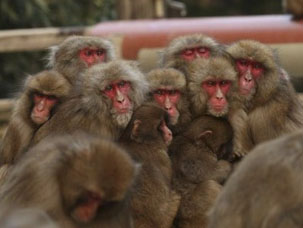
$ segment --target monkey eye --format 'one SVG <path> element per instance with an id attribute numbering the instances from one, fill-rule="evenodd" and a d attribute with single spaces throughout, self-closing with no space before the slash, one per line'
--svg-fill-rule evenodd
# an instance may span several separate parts
<path id="1" fill-rule="evenodd" d="M 226 85 L 230 83 L 228 80 L 223 80 L 221 81 L 220 82 L 221 87 L 222 86 Z"/>
<path id="2" fill-rule="evenodd" d="M 174 95 L 179 91 L 175 90 L 170 90 L 168 91 L 169 95 Z"/>
<path id="3" fill-rule="evenodd" d="M 94 51 L 90 49 L 86 49 L 88 50 L 85 50 L 84 54 L 87 56 L 92 56 Z"/>
<path id="4" fill-rule="evenodd" d="M 209 50 L 207 48 L 203 47 L 198 47 L 197 50 L 198 53 L 203 54 L 207 52 Z"/>
<path id="5" fill-rule="evenodd" d="M 215 86 L 216 84 L 216 82 L 214 81 L 208 80 L 210 81 L 206 81 L 205 84 L 209 87 Z"/>
<path id="6" fill-rule="evenodd" d="M 238 60 L 238 62 L 239 64 L 244 66 L 248 66 L 248 61 L 244 59 L 242 59 Z"/>
<path id="7" fill-rule="evenodd" d="M 154 91 L 154 94 L 161 95 L 165 94 L 164 93 L 164 91 L 159 89 L 159 90 Z"/>
<path id="8" fill-rule="evenodd" d="M 53 95 L 49 95 L 51 96 L 47 96 L 48 99 L 54 101 L 52 100 L 57 100 L 57 97 Z"/>
<path id="9" fill-rule="evenodd" d="M 262 64 L 258 63 L 254 63 L 253 66 L 253 68 L 258 69 L 263 69 L 263 68 Z"/>
<path id="10" fill-rule="evenodd" d="M 185 49 L 183 52 L 184 55 L 189 56 L 193 55 L 194 51 L 193 49 Z"/>
<path id="11" fill-rule="evenodd" d="M 97 49 L 99 50 L 96 50 L 96 54 L 97 56 L 101 56 L 104 55 L 105 51 L 106 50 L 101 49 Z"/>
<path id="12" fill-rule="evenodd" d="M 107 91 L 111 91 L 113 88 L 113 86 L 111 85 L 109 85 L 105 87 L 106 92 Z"/>

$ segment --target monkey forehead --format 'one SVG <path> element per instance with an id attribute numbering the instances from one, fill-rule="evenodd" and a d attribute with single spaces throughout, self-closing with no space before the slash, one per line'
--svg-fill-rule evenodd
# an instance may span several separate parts
<path id="1" fill-rule="evenodd" d="M 106 55 L 107 60 L 112 60 L 116 58 L 115 52 L 115 48 L 112 42 L 109 40 L 102 38 L 98 37 L 84 36 L 71 36 L 66 39 L 60 44 L 56 46 L 51 47 L 50 46 L 48 60 L 49 58 L 49 66 L 54 66 L 59 58 L 61 62 L 62 61 L 67 61 L 71 59 L 72 58 L 76 58 L 78 54 L 79 51 L 85 48 L 91 48 L 89 47 L 96 49 L 100 48 L 106 50 L 107 56 Z"/>
<path id="2" fill-rule="evenodd" d="M 158 68 L 160 69 L 155 69 L 149 72 L 146 77 L 149 83 L 151 91 L 159 88 L 176 89 L 183 91 L 186 87 L 186 80 L 184 74 L 178 70 L 171 68 Z"/>
<path id="3" fill-rule="evenodd" d="M 269 69 L 276 68 L 276 65 L 278 61 L 277 56 L 273 49 L 272 50 L 269 46 L 254 40 L 241 40 L 239 41 L 234 43 L 227 47 L 226 51 L 231 54 L 234 59 L 248 59 L 253 60 L 257 62 L 262 63 L 267 70 Z"/>
<path id="4" fill-rule="evenodd" d="M 29 90 L 35 90 L 46 95 L 54 95 L 54 94 L 58 97 L 67 96 L 71 90 L 71 86 L 69 82 L 65 79 L 65 77 L 56 71 L 52 70 L 48 71 L 47 70 L 40 72 L 35 75 L 30 76 L 26 79 L 25 88 L 29 88 Z"/>
<path id="5" fill-rule="evenodd" d="M 234 67 L 234 66 L 227 58 L 223 57 L 211 57 L 210 59 L 204 60 L 199 59 L 195 60 L 191 63 L 189 67 L 189 71 L 191 75 L 193 83 L 197 83 L 199 84 L 203 81 L 210 78 L 215 79 L 221 79 L 228 80 L 234 82 L 237 80 L 237 73 Z"/>

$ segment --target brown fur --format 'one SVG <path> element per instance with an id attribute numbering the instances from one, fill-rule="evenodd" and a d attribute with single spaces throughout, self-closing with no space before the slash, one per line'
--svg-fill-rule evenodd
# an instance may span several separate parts
<path id="1" fill-rule="evenodd" d="M 236 100 L 236 92 L 238 87 L 237 82 L 237 74 L 234 68 L 234 66 L 230 58 L 220 57 L 215 57 L 207 60 L 203 60 L 199 59 L 195 60 L 190 64 L 189 69 L 189 74 L 191 75 L 192 81 L 188 83 L 188 94 L 190 105 L 191 110 L 194 117 L 205 114 L 208 114 L 220 117 L 226 116 L 229 110 L 231 100 Z M 228 103 L 227 110 L 221 113 L 214 113 L 210 108 L 209 102 L 209 98 L 207 94 L 201 86 L 203 82 L 210 79 L 216 79 L 231 80 L 232 84 L 230 89 L 226 96 Z"/>
<path id="2" fill-rule="evenodd" d="M 38 93 L 46 95 L 52 95 L 58 98 L 60 103 L 67 97 L 71 90 L 70 85 L 66 79 L 60 74 L 55 71 L 43 71 L 35 75 L 29 75 L 25 82 L 23 90 L 21 95 L 18 99 L 15 105 L 8 127 L 4 136 L 2 144 L 1 143 L 0 162 L 1 164 L 8 163 L 14 163 L 20 156 L 28 146 L 32 137 L 40 126 L 34 123 L 31 118 L 31 114 L 33 106 L 33 97 L 34 93 Z M 52 110 L 51 114 L 53 115 L 56 111 L 59 105 L 57 104 Z"/>
<path id="3" fill-rule="evenodd" d="M 129 191 L 136 173 L 136 166 L 128 154 L 112 142 L 83 134 L 78 133 L 73 135 L 61 135 L 55 138 L 48 138 L 31 149 L 8 174 L 6 182 L 1 186 L 0 193 L 0 204 L 5 208 L 35 208 L 45 212 L 61 227 L 128 227 L 132 227 L 130 212 L 128 204 Z M 88 192 L 98 193 L 101 198 L 101 204 L 97 211 L 95 216 L 84 224 L 80 224 L 71 216 L 71 212 L 80 205 Z"/>
<path id="4" fill-rule="evenodd" d="M 220 118 L 209 116 L 201 116 L 190 124 L 183 133 L 177 136 L 170 147 L 169 151 L 173 166 L 173 187 L 181 196 L 181 201 L 180 206 L 176 220 L 177 227 L 186 227 L 191 228 L 206 227 L 207 223 L 207 214 L 214 202 L 221 189 L 221 182 L 226 179 L 231 169 L 230 165 L 227 161 L 219 160 L 225 153 L 225 147 L 232 137 L 232 131 L 231 127 L 226 120 Z"/>
<path id="5" fill-rule="evenodd" d="M 293 15 L 294 20 L 298 20 L 303 18 L 303 0 L 282 0 L 282 4 L 284 11 Z"/>
<path id="6" fill-rule="evenodd" d="M 200 46 L 209 48 L 211 56 L 216 56 L 224 54 L 224 47 L 212 38 L 203 34 L 194 34 L 192 35 L 187 35 L 178 37 L 172 40 L 168 45 L 163 51 L 161 55 L 160 65 L 162 66 L 175 68 L 182 71 L 182 72 L 186 73 L 187 80 L 190 79 L 190 75 L 187 74 L 188 62 L 181 58 L 180 55 L 181 52 L 186 49 Z"/>
<path id="7" fill-rule="evenodd" d="M 257 228 L 262 227 L 271 228 L 297 228 L 302 227 L 303 221 L 303 180 L 303 130 L 262 144 L 258 146 L 248 155 L 244 158 L 228 180 L 216 202 L 210 215 L 210 223 L 209 228 L 229 227 L 236 228 L 244 227 Z"/>
<path id="8" fill-rule="evenodd" d="M 145 104 L 138 108 L 134 114 L 132 119 L 120 140 L 120 142 L 125 149 L 130 153 L 132 157 L 142 165 L 140 174 L 139 174 L 137 182 L 134 188 L 134 193 L 131 202 L 133 213 L 135 227 L 142 228 L 152 228 L 156 227 L 161 228 L 167 228 L 171 227 L 174 218 L 178 209 L 180 198 L 171 188 L 171 181 L 172 173 L 171 162 L 167 153 L 167 147 L 159 130 L 159 126 L 166 116 L 166 112 L 157 106 Z M 137 133 L 135 137 L 132 133 L 134 129 L 134 124 L 138 120 L 142 122 L 137 130 L 136 128 Z"/>
<path id="9" fill-rule="evenodd" d="M 287 77 L 281 75 L 281 69 L 278 64 L 274 53 L 267 45 L 251 40 L 242 40 L 230 45 L 226 50 L 236 59 L 243 59 L 248 58 L 258 62 L 262 63 L 265 68 L 265 72 L 256 82 L 256 93 L 249 97 L 244 97 L 244 101 L 245 107 L 236 111 L 229 117 L 235 134 L 234 143 L 234 153 L 238 156 L 242 156 L 246 154 L 256 145 L 260 143 L 277 137 L 303 127 L 303 110 L 296 93 L 293 87 Z"/>
<path id="10" fill-rule="evenodd" d="M 152 71 L 148 73 L 147 78 L 150 88 L 150 92 L 151 92 L 160 88 L 165 89 L 172 89 L 181 91 L 181 96 L 179 101 L 176 106 L 180 116 L 179 116 L 176 124 L 171 124 L 170 127 L 173 133 L 176 134 L 180 132 L 191 120 L 191 114 L 189 110 L 189 104 L 187 100 L 186 93 L 186 82 L 184 74 L 177 70 L 172 68 L 159 68 Z M 148 98 L 149 102 L 153 100 L 152 94 L 150 93 Z"/>
<path id="11" fill-rule="evenodd" d="M 94 65 L 84 72 L 80 85 L 74 89 L 73 94 L 69 97 L 68 101 L 61 105 L 53 118 L 41 127 L 35 135 L 33 142 L 35 144 L 48 135 L 53 133 L 72 132 L 80 129 L 87 132 L 114 139 L 118 138 L 130 119 L 132 112 L 122 121 L 124 121 L 122 125 L 117 123 L 115 117 L 111 112 L 112 108 L 111 100 L 101 92 L 111 81 L 119 79 L 130 81 L 132 88 L 129 97 L 133 105 L 133 110 L 143 102 L 147 89 L 147 83 L 142 73 L 138 70 L 134 70 L 134 66 L 122 61 L 113 61 L 109 63 Z"/>
<path id="12" fill-rule="evenodd" d="M 56 46 L 51 47 L 48 58 L 48 67 L 56 70 L 64 75 L 71 84 L 74 84 L 75 79 L 77 79 L 84 70 L 88 68 L 87 64 L 79 58 L 79 51 L 85 48 L 100 48 L 106 50 L 106 55 L 105 62 L 108 62 L 112 60 L 116 59 L 115 49 L 112 43 L 108 40 L 99 37 L 81 36 L 71 36 L 65 40 L 60 44 Z"/>

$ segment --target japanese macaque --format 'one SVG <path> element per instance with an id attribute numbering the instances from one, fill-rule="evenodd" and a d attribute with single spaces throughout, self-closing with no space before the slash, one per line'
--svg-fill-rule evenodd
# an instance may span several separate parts
<path id="1" fill-rule="evenodd" d="M 48 66 L 64 75 L 68 81 L 72 84 L 74 84 L 76 79 L 81 76 L 83 71 L 95 64 L 104 63 L 116 59 L 115 49 L 112 43 L 108 40 L 99 37 L 81 36 L 72 36 L 64 40 L 60 45 L 51 47 L 48 59 Z"/>
<path id="2" fill-rule="evenodd" d="M 267 45 L 251 40 L 242 40 L 228 46 L 227 50 L 233 57 L 236 62 L 236 66 L 238 73 L 239 94 L 244 101 L 244 108 L 240 108 L 233 113 L 230 117 L 230 121 L 234 131 L 234 154 L 240 157 L 248 153 L 255 145 L 293 131 L 303 126 L 303 110 L 296 93 L 288 78 L 278 64 L 274 53 Z"/>
<path id="3" fill-rule="evenodd" d="M 196 60 L 191 63 L 189 67 L 189 72 L 191 76 L 192 80 L 188 85 L 188 95 L 190 103 L 190 107 L 193 115 L 195 117 L 205 114 L 207 114 L 218 117 L 223 117 L 227 116 L 230 107 L 230 103 L 232 100 L 236 100 L 237 82 L 237 74 L 235 70 L 234 66 L 231 60 L 225 57 L 217 57 L 207 60 Z"/>
<path id="4" fill-rule="evenodd" d="M 59 135 L 56 137 L 49 137 L 30 149 L 10 171 L 5 182 L 0 189 L 0 205 L 8 210 L 18 208 L 22 209 L 33 208 L 43 211 L 55 222 L 61 227 L 67 228 L 82 227 L 103 227 L 128 228 L 132 227 L 132 220 L 129 207 L 129 203 L 130 191 L 136 175 L 138 167 L 127 153 L 111 141 L 81 133 L 70 135 Z"/>
<path id="5" fill-rule="evenodd" d="M 149 100 L 154 102 L 166 110 L 169 116 L 170 125 L 169 126 L 173 133 L 176 134 L 182 130 L 191 120 L 191 115 L 189 110 L 189 106 L 188 102 L 186 98 L 186 82 L 185 77 L 183 73 L 175 69 L 171 68 L 161 68 L 150 71 L 147 76 L 147 80 L 150 86 Z"/>
<path id="6" fill-rule="evenodd" d="M 172 134 L 170 130 L 167 126 L 167 114 L 164 109 L 154 105 L 148 104 L 144 104 L 137 109 L 124 133 L 121 137 L 120 142 L 123 147 L 130 153 L 133 159 L 141 164 L 140 172 L 133 190 L 133 194 L 131 200 L 131 206 L 133 213 L 134 223 L 134 227 L 155 228 L 153 227 L 164 228 L 171 227 L 174 218 L 178 209 L 180 198 L 171 188 L 171 183 L 172 171 L 171 162 L 167 152 L 167 149 L 172 139 Z"/>
<path id="7" fill-rule="evenodd" d="M 175 221 L 176 227 L 186 227 L 191 228 L 206 227 L 207 223 L 207 214 L 214 202 L 222 187 L 221 184 L 227 177 L 231 170 L 231 165 L 226 161 L 220 159 L 225 156 L 227 143 L 232 139 L 232 129 L 227 120 L 220 118 L 205 115 L 196 119 L 179 135 L 174 139 L 170 147 L 169 152 L 172 161 L 173 171 L 173 187 L 181 196 L 181 201 L 178 213 Z"/>
<path id="8" fill-rule="evenodd" d="M 191 75 L 187 74 L 188 64 L 192 61 L 198 58 L 201 59 L 207 59 L 212 56 L 224 55 L 224 47 L 212 38 L 208 36 L 201 34 L 195 34 L 193 35 L 189 35 L 178 37 L 172 40 L 168 45 L 163 51 L 162 55 L 161 64 L 162 66 L 175 68 L 181 71 L 186 74 L 186 79 L 189 80 L 191 79 Z"/>
<path id="9" fill-rule="evenodd" d="M 22 94 L 16 103 L 7 129 L 1 145 L 0 158 L 0 164 L 2 165 L 6 163 L 12 164 L 20 157 L 29 145 L 33 136 L 38 129 L 53 116 L 59 106 L 69 94 L 71 90 L 71 86 L 68 82 L 62 75 L 55 71 L 43 71 L 35 75 L 29 75 L 25 82 Z"/>
<path id="10" fill-rule="evenodd" d="M 303 131 L 301 130 L 295 133 L 286 135 L 274 140 L 257 145 L 254 150 L 244 158 L 236 168 L 227 181 L 210 214 L 209 224 L 208 228 L 223 228 L 227 227 L 238 228 L 248 227 L 253 228 L 258 228 L 260 227 L 269 228 L 273 227 L 278 228 L 297 228 L 302 227 L 303 221 L 303 180 Z"/>
<path id="11" fill-rule="evenodd" d="M 114 61 L 104 64 L 94 65 L 84 72 L 81 82 L 74 90 L 68 100 L 61 105 L 59 107 L 53 118 L 43 125 L 37 132 L 33 140 L 34 145 L 49 134 L 58 133 L 70 133 L 76 130 L 81 130 L 101 136 L 110 138 L 117 139 L 125 128 L 130 120 L 134 109 L 140 105 L 143 101 L 148 88 L 148 84 L 143 74 L 132 64 L 121 60 L 122 61 Z"/>
<path id="12" fill-rule="evenodd" d="M 282 0 L 282 4 L 284 11 L 289 13 L 292 14 L 294 20 L 298 20 L 303 19 L 303 0 Z"/>

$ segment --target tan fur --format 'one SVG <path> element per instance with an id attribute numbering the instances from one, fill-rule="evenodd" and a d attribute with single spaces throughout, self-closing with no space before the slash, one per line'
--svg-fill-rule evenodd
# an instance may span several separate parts
<path id="1" fill-rule="evenodd" d="M 71 211 L 81 203 L 88 191 L 98 193 L 101 197 L 103 204 L 95 217 L 87 223 L 87 227 L 132 227 L 130 213 L 128 206 L 129 191 L 132 185 L 136 172 L 136 166 L 128 154 L 123 150 L 112 142 L 84 134 L 79 133 L 71 135 L 59 135 L 55 138 L 49 137 L 31 149 L 9 173 L 6 182 L 0 187 L 0 205 L 8 209 L 21 208 L 35 208 L 46 212 L 61 227 L 82 227 L 83 223 L 81 224 L 71 218 Z"/>
<path id="2" fill-rule="evenodd" d="M 79 78 L 79 74 L 88 68 L 87 64 L 79 58 L 79 51 L 85 48 L 98 48 L 106 50 L 106 55 L 105 62 L 108 62 L 112 60 L 116 59 L 115 49 L 112 43 L 108 40 L 99 37 L 81 36 L 71 36 L 65 40 L 60 44 L 56 46 L 51 47 L 48 58 L 48 67 L 56 70 L 64 75 L 71 84 L 74 84 L 75 79 Z"/>
<path id="3" fill-rule="evenodd" d="M 191 76 L 191 80 L 188 84 L 188 95 L 190 103 L 190 106 L 193 116 L 197 116 L 205 114 L 208 114 L 216 116 L 225 116 L 227 115 L 230 104 L 227 105 L 227 109 L 222 113 L 215 113 L 210 110 L 209 105 L 209 98 L 207 94 L 201 86 L 204 81 L 211 79 L 215 79 L 230 80 L 232 84 L 230 89 L 226 96 L 229 104 L 231 100 L 236 100 L 235 96 L 237 96 L 234 91 L 237 91 L 237 74 L 231 61 L 229 58 L 221 57 L 215 57 L 207 60 L 202 60 L 198 59 L 193 61 L 189 66 L 189 73 Z"/>
<path id="4" fill-rule="evenodd" d="M 292 14 L 294 19 L 297 20 L 302 19 L 303 17 L 303 0 L 282 0 L 282 5 L 285 12 Z"/>
<path id="5" fill-rule="evenodd" d="M 30 141 L 34 134 L 40 126 L 34 123 L 30 117 L 31 115 L 33 104 L 33 93 L 37 92 L 41 94 L 48 95 L 53 95 L 59 99 L 59 105 L 57 104 L 52 110 L 52 114 L 56 113 L 56 109 L 60 104 L 69 94 L 71 90 L 71 86 L 68 82 L 62 75 L 55 71 L 43 71 L 37 74 L 28 76 L 25 82 L 23 90 L 15 105 L 8 127 L 4 136 L 2 144 L 1 143 L 0 162 L 1 164 L 8 163 L 14 163 L 29 145 Z"/>
<path id="6" fill-rule="evenodd" d="M 210 215 L 210 223 L 209 228 L 233 227 L 234 228 L 246 227 L 255 228 L 263 227 L 288 228 L 297 228 L 302 227 L 303 221 L 303 191 L 302 193 L 303 183 L 302 179 L 303 171 L 303 130 L 259 145 L 241 161 L 239 165 L 228 180 L 216 202 Z"/>
<path id="7" fill-rule="evenodd" d="M 148 85 L 143 74 L 138 71 L 140 70 L 134 70 L 134 66 L 124 61 L 113 61 L 105 64 L 98 64 L 91 67 L 83 73 L 82 81 L 81 79 L 78 87 L 74 88 L 73 94 L 69 97 L 68 101 L 61 105 L 53 118 L 41 127 L 35 135 L 33 142 L 35 144 L 49 134 L 67 132 L 69 133 L 80 129 L 87 132 L 114 139 L 118 138 L 130 119 L 132 112 L 127 116 L 123 115 L 120 125 L 117 119 L 116 115 L 112 112 L 113 108 L 110 99 L 101 92 L 111 81 L 119 79 L 125 80 L 131 83 L 131 90 L 129 96 L 134 109 L 140 105 L 143 101 L 146 93 L 148 89 Z"/>
<path id="8" fill-rule="evenodd" d="M 161 66 L 170 67 L 175 68 L 182 71 L 182 72 L 187 73 L 187 69 L 188 61 L 186 61 L 180 57 L 180 53 L 184 50 L 188 48 L 198 47 L 200 46 L 209 48 L 211 56 L 216 56 L 224 54 L 224 47 L 212 38 L 206 35 L 202 34 L 193 34 L 191 35 L 187 35 L 178 37 L 172 40 L 164 50 L 161 54 L 160 63 Z M 190 79 L 190 75 L 186 74 L 187 79 Z"/>
<path id="9" fill-rule="evenodd" d="M 179 210 L 176 219 L 177 227 L 182 227 L 195 228 L 207 226 L 207 215 L 221 189 L 221 182 L 226 179 L 231 169 L 230 164 L 226 161 L 220 160 L 225 154 L 226 145 L 232 138 L 232 131 L 231 127 L 226 120 L 210 116 L 202 116 L 192 122 L 184 131 L 174 139 L 169 151 L 173 166 L 173 187 L 181 196 L 181 201 Z M 206 133 L 211 131 L 211 133 Z"/>
<path id="10" fill-rule="evenodd" d="M 169 89 L 178 90 L 182 93 L 179 101 L 177 104 L 177 109 L 179 112 L 179 116 L 176 123 L 171 125 L 170 127 L 173 133 L 176 134 L 182 130 L 191 120 L 191 114 L 189 110 L 189 104 L 187 100 L 186 91 L 186 82 L 185 77 L 183 73 L 175 69 L 171 68 L 160 68 L 152 70 L 148 73 L 146 78 L 149 83 L 150 91 L 148 98 L 149 101 L 153 101 L 152 92 L 160 88 L 165 89 Z"/>
<path id="11" fill-rule="evenodd" d="M 170 160 L 167 151 L 167 147 L 159 128 L 161 121 L 163 121 L 166 114 L 164 110 L 156 106 L 149 104 L 144 104 L 138 108 L 124 133 L 119 141 L 124 148 L 130 153 L 134 160 L 142 164 L 141 171 L 135 186 L 134 187 L 134 193 L 131 201 L 131 205 L 133 213 L 135 227 L 142 228 L 152 228 L 156 227 L 161 228 L 170 228 L 179 206 L 180 198 L 171 188 L 172 169 Z M 141 123 L 137 129 L 136 127 L 136 136 L 133 135 L 134 129 L 134 123 L 139 120 Z"/>
<path id="12" fill-rule="evenodd" d="M 229 117 L 235 133 L 234 144 L 234 151 L 237 156 L 242 156 L 246 154 L 256 145 L 262 142 L 272 139 L 300 128 L 303 126 L 303 110 L 296 93 L 290 81 L 283 74 L 277 62 L 275 53 L 266 45 L 253 40 L 242 40 L 230 45 L 226 50 L 236 59 L 243 59 L 248 58 L 258 62 L 262 63 L 265 69 L 265 73 L 256 81 L 256 93 L 248 98 L 242 96 L 245 100 L 245 106 L 243 110 L 238 110 Z"/>

